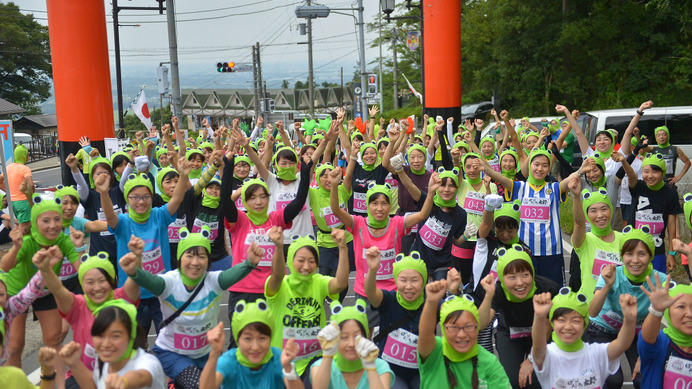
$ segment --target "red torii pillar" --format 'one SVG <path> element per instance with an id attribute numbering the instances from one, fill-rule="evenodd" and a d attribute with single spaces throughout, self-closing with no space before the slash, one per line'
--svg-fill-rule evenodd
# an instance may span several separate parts
<path id="1" fill-rule="evenodd" d="M 99 149 L 104 156 L 104 137 L 114 137 L 113 101 L 111 88 L 104 2 L 100 0 L 47 0 L 48 22 L 53 72 L 54 92 L 56 103 L 60 157 L 63 162 L 66 156 L 79 150 L 78 138 L 85 135 L 91 139 L 92 146 Z M 73 183 L 69 169 L 63 164 L 62 171 L 63 183 Z"/>
<path id="2" fill-rule="evenodd" d="M 424 80 L 423 85 L 424 107 L 423 111 L 433 117 L 440 114 L 445 120 L 450 116 L 455 118 L 455 126 L 460 123 L 461 113 L 461 2 L 457 0 L 422 0 L 423 20 L 424 31 L 423 36 L 423 56 Z"/>

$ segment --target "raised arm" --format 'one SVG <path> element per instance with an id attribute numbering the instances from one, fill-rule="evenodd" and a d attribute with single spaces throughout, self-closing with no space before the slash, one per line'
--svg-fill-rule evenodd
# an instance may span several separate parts
<path id="1" fill-rule="evenodd" d="M 36 252 L 32 259 L 33 264 L 39 269 L 44 280 L 46 286 L 50 291 L 55 299 L 57 305 L 60 312 L 67 315 L 71 310 L 74 300 L 74 296 L 70 291 L 65 288 L 53 269 L 57 265 L 62 262 L 63 256 L 57 246 L 52 246 L 48 249 L 42 249 Z"/>
<path id="2" fill-rule="evenodd" d="M 604 286 L 594 291 L 594 296 L 589 304 L 588 312 L 590 317 L 598 317 L 598 315 L 601 311 L 607 297 L 611 290 L 617 276 L 615 265 L 609 264 L 602 268 L 600 276 L 605 282 Z"/>
<path id="3" fill-rule="evenodd" d="M 572 236 L 572 244 L 574 248 L 578 248 L 582 246 L 586 236 L 586 218 L 582 207 L 581 194 L 581 177 L 577 176 L 572 178 L 568 183 L 569 189 L 573 196 L 573 210 L 574 228 Z"/>
<path id="4" fill-rule="evenodd" d="M 331 233 L 332 238 L 337 245 L 339 253 L 338 263 L 335 277 L 330 280 L 329 285 L 329 294 L 335 294 L 340 293 L 348 287 L 348 280 L 350 271 L 349 266 L 348 249 L 346 241 L 345 231 L 342 229 L 333 229 Z"/>
<path id="5" fill-rule="evenodd" d="M 272 227 L 267 234 L 276 247 L 276 249 L 272 258 L 271 274 L 267 282 L 265 289 L 265 294 L 268 298 L 274 296 L 279 290 L 286 272 L 285 268 L 286 264 L 283 254 L 283 231 L 281 227 L 277 226 L 272 226 Z M 254 242 L 250 247 L 250 251 L 253 251 L 257 247 Z"/>
<path id="6" fill-rule="evenodd" d="M 254 150 L 249 144 L 249 141 L 239 129 L 232 129 L 232 136 L 235 142 L 244 148 L 245 152 L 256 167 L 257 167 L 260 177 L 266 181 L 269 175 L 269 171 L 266 166 L 262 161 Z M 270 152 L 268 148 L 270 148 L 269 142 L 267 139 L 267 143 L 265 146 L 265 153 Z"/>
<path id="7" fill-rule="evenodd" d="M 434 195 L 428 195 L 420 211 L 409 216 L 405 218 L 405 228 L 409 229 L 423 221 L 427 219 L 431 210 L 433 205 Z M 441 180 L 437 172 L 436 172 L 431 175 L 428 187 L 429 194 L 434 194 L 436 190 L 441 186 Z"/>
<path id="8" fill-rule="evenodd" d="M 349 214 L 346 210 L 341 209 L 339 205 L 338 188 L 341 175 L 341 169 L 334 169 L 329 172 L 329 179 L 331 184 L 330 197 L 330 206 L 333 213 L 347 228 L 351 228 L 353 226 L 354 220 L 353 216 Z"/>
<path id="9" fill-rule="evenodd" d="M 491 177 L 493 181 L 503 186 L 507 190 L 511 190 L 513 186 L 513 181 L 510 179 L 497 172 L 493 169 L 486 163 L 479 161 L 480 166 L 485 174 Z"/>
<path id="10" fill-rule="evenodd" d="M 80 171 L 77 165 L 77 160 L 73 154 L 69 154 L 65 161 L 66 165 L 70 168 L 73 178 L 77 185 L 77 191 L 81 199 L 86 200 L 89 194 L 89 187 L 84 177 Z"/>
<path id="11" fill-rule="evenodd" d="M 305 204 L 309 190 L 310 180 L 313 165 L 312 160 L 306 164 L 301 164 L 300 181 L 296 197 L 288 204 L 284 210 L 284 223 L 290 223 L 298 215 Z"/>
<path id="12" fill-rule="evenodd" d="M 403 168 L 401 170 L 396 172 L 402 184 L 411 195 L 414 201 L 419 202 L 422 192 L 412 181 Z M 434 196 L 434 193 L 431 194 Z"/>
<path id="13" fill-rule="evenodd" d="M 555 109 L 559 113 L 564 114 L 568 120 L 580 147 L 581 152 L 584 156 L 590 147 L 587 138 L 571 113 L 564 105 L 556 105 Z"/>
<path id="14" fill-rule="evenodd" d="M 607 348 L 608 357 L 611 362 L 619 358 L 631 345 L 635 334 L 635 327 L 637 315 L 637 298 L 628 294 L 620 294 L 619 299 L 620 305 L 623 316 L 623 324 L 621 329 L 619 330 L 617 338 L 610 343 Z"/>
<path id="15" fill-rule="evenodd" d="M 176 185 L 173 193 L 167 205 L 167 209 L 170 215 L 174 215 L 182 202 L 185 194 L 186 189 L 185 185 Z M 179 182 L 184 182 L 188 181 L 188 178 L 191 167 L 190 161 L 183 157 L 178 160 L 179 168 Z M 218 165 L 216 168 L 218 169 Z"/>
<path id="16" fill-rule="evenodd" d="M 632 146 L 629 138 L 640 120 L 645 110 L 653 107 L 653 102 L 650 100 L 641 104 L 639 108 L 636 112 L 629 124 L 622 138 L 621 147 L 621 151 L 625 156 L 629 155 Z"/>
<path id="17" fill-rule="evenodd" d="M 533 298 L 534 312 L 534 316 L 532 328 L 532 355 L 535 366 L 540 370 L 542 370 L 547 348 L 547 340 L 545 335 L 548 328 L 548 315 L 553 304 L 550 293 L 535 294 Z"/>
<path id="18" fill-rule="evenodd" d="M 447 280 L 445 279 L 427 284 L 425 288 L 425 301 L 419 322 L 418 352 L 422 360 L 425 361 L 435 349 L 436 345 L 435 330 L 436 332 L 438 306 L 440 302 L 445 295 L 447 290 Z"/>
<path id="19" fill-rule="evenodd" d="M 221 198 L 229 198 L 233 192 L 232 188 L 233 178 L 233 163 L 227 159 L 234 154 L 230 151 L 223 157 L 224 161 L 224 174 L 222 175 Z M 238 215 L 238 211 L 235 204 L 235 201 L 221 201 L 220 204 L 222 213 L 229 224 L 232 226 L 237 222 Z"/>
<path id="20" fill-rule="evenodd" d="M 110 228 L 114 230 L 116 229 L 119 222 L 117 214 L 115 212 L 113 204 L 109 194 L 110 186 L 110 182 L 111 176 L 105 174 L 101 175 L 95 179 L 95 187 L 97 191 L 100 195 L 101 201 L 101 205 L 105 214 L 107 223 Z"/>
<path id="21" fill-rule="evenodd" d="M 343 184 L 347 192 L 352 192 L 352 183 L 353 175 L 357 163 L 359 150 L 359 146 L 355 143 L 351 146 L 351 153 L 349 157 L 348 162 L 344 176 Z M 339 169 L 333 169 L 336 170 L 341 170 Z"/>
<path id="22" fill-rule="evenodd" d="M 367 273 L 364 283 L 364 287 L 367 298 L 373 308 L 376 309 L 381 305 L 383 298 L 383 292 L 377 288 L 376 274 L 381 262 L 381 254 L 379 248 L 375 246 L 372 246 L 366 251 L 365 256 L 369 270 Z"/>

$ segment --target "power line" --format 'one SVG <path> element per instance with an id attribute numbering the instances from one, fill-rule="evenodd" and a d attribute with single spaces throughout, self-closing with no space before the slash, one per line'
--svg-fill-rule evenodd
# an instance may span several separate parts
<path id="1" fill-rule="evenodd" d="M 177 23 L 193 22 L 213 20 L 222 19 L 230 17 L 238 16 L 253 15 L 291 6 L 293 5 L 300 4 L 300 2 L 287 3 L 288 4 L 271 7 L 266 9 L 253 11 L 242 13 L 233 13 L 229 14 L 210 17 L 198 18 L 191 19 L 177 20 Z M 155 24 L 166 23 L 166 20 L 146 21 L 130 21 L 128 20 L 121 23 Z M 108 23 L 112 23 L 112 21 L 107 21 Z"/>

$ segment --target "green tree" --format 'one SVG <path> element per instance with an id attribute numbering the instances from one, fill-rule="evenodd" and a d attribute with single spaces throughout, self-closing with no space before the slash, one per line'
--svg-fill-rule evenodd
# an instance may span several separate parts
<path id="1" fill-rule="evenodd" d="M 35 21 L 33 15 L 25 15 L 21 13 L 18 6 L 11 2 L 6 4 L 0 2 L 0 97 L 20 106 L 27 110 L 27 114 L 34 114 L 42 112 L 38 105 L 50 97 L 52 70 L 50 62 L 50 54 L 48 28 Z"/>
<path id="2" fill-rule="evenodd" d="M 289 87 L 289 82 L 287 80 L 283 80 L 281 86 L 281 88 L 286 89 L 290 88 Z"/>

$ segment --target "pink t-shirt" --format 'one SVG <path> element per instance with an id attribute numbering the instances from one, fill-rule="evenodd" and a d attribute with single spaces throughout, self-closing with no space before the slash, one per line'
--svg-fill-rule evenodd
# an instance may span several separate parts
<path id="1" fill-rule="evenodd" d="M 263 224 L 259 226 L 252 223 L 246 214 L 242 212 L 238 212 L 238 221 L 231 227 L 226 220 L 225 225 L 229 232 L 232 244 L 233 266 L 243 262 L 247 259 L 248 248 L 252 242 L 256 243 L 264 250 L 264 254 L 258 265 L 256 270 L 251 271 L 246 277 L 232 286 L 229 290 L 233 292 L 256 293 L 264 294 L 264 286 L 267 278 L 271 273 L 271 263 L 276 247 L 266 234 L 272 226 L 276 225 L 284 229 L 291 229 L 292 223 L 285 224 L 284 219 L 284 209 L 280 209 L 270 213 L 267 221 Z"/>
<path id="2" fill-rule="evenodd" d="M 682 265 L 688 265 L 688 259 L 686 255 L 682 254 L 681 255 L 681 261 Z M 690 248 L 692 248 L 692 241 L 689 245 Z"/>
<path id="3" fill-rule="evenodd" d="M 70 312 L 66 314 L 58 310 L 60 316 L 66 320 L 72 328 L 74 341 L 83 346 L 81 361 L 92 372 L 97 360 L 97 355 L 93 345 L 91 333 L 91 329 L 95 318 L 92 311 L 88 307 L 83 294 L 73 294 L 74 300 Z M 114 299 L 121 299 L 138 306 L 139 300 L 135 302 L 130 301 L 123 288 L 114 289 Z M 71 371 L 66 371 L 66 378 L 71 377 Z"/>
<path id="4" fill-rule="evenodd" d="M 376 275 L 377 283 L 377 287 L 384 290 L 392 291 L 396 288 L 393 276 L 393 265 L 397 254 L 401 252 L 401 241 L 404 236 L 410 233 L 410 229 L 405 229 L 404 216 L 398 216 L 390 217 L 389 223 L 386 230 L 381 236 L 377 237 L 372 234 L 370 229 L 367 225 L 367 217 L 352 215 L 354 222 L 352 227 L 348 229 L 353 235 L 353 239 L 356 269 L 356 275 L 354 291 L 360 295 L 365 296 L 364 285 L 365 278 L 369 269 L 365 256 L 365 252 L 371 247 L 375 246 L 379 248 L 381 253 L 381 263 Z"/>

